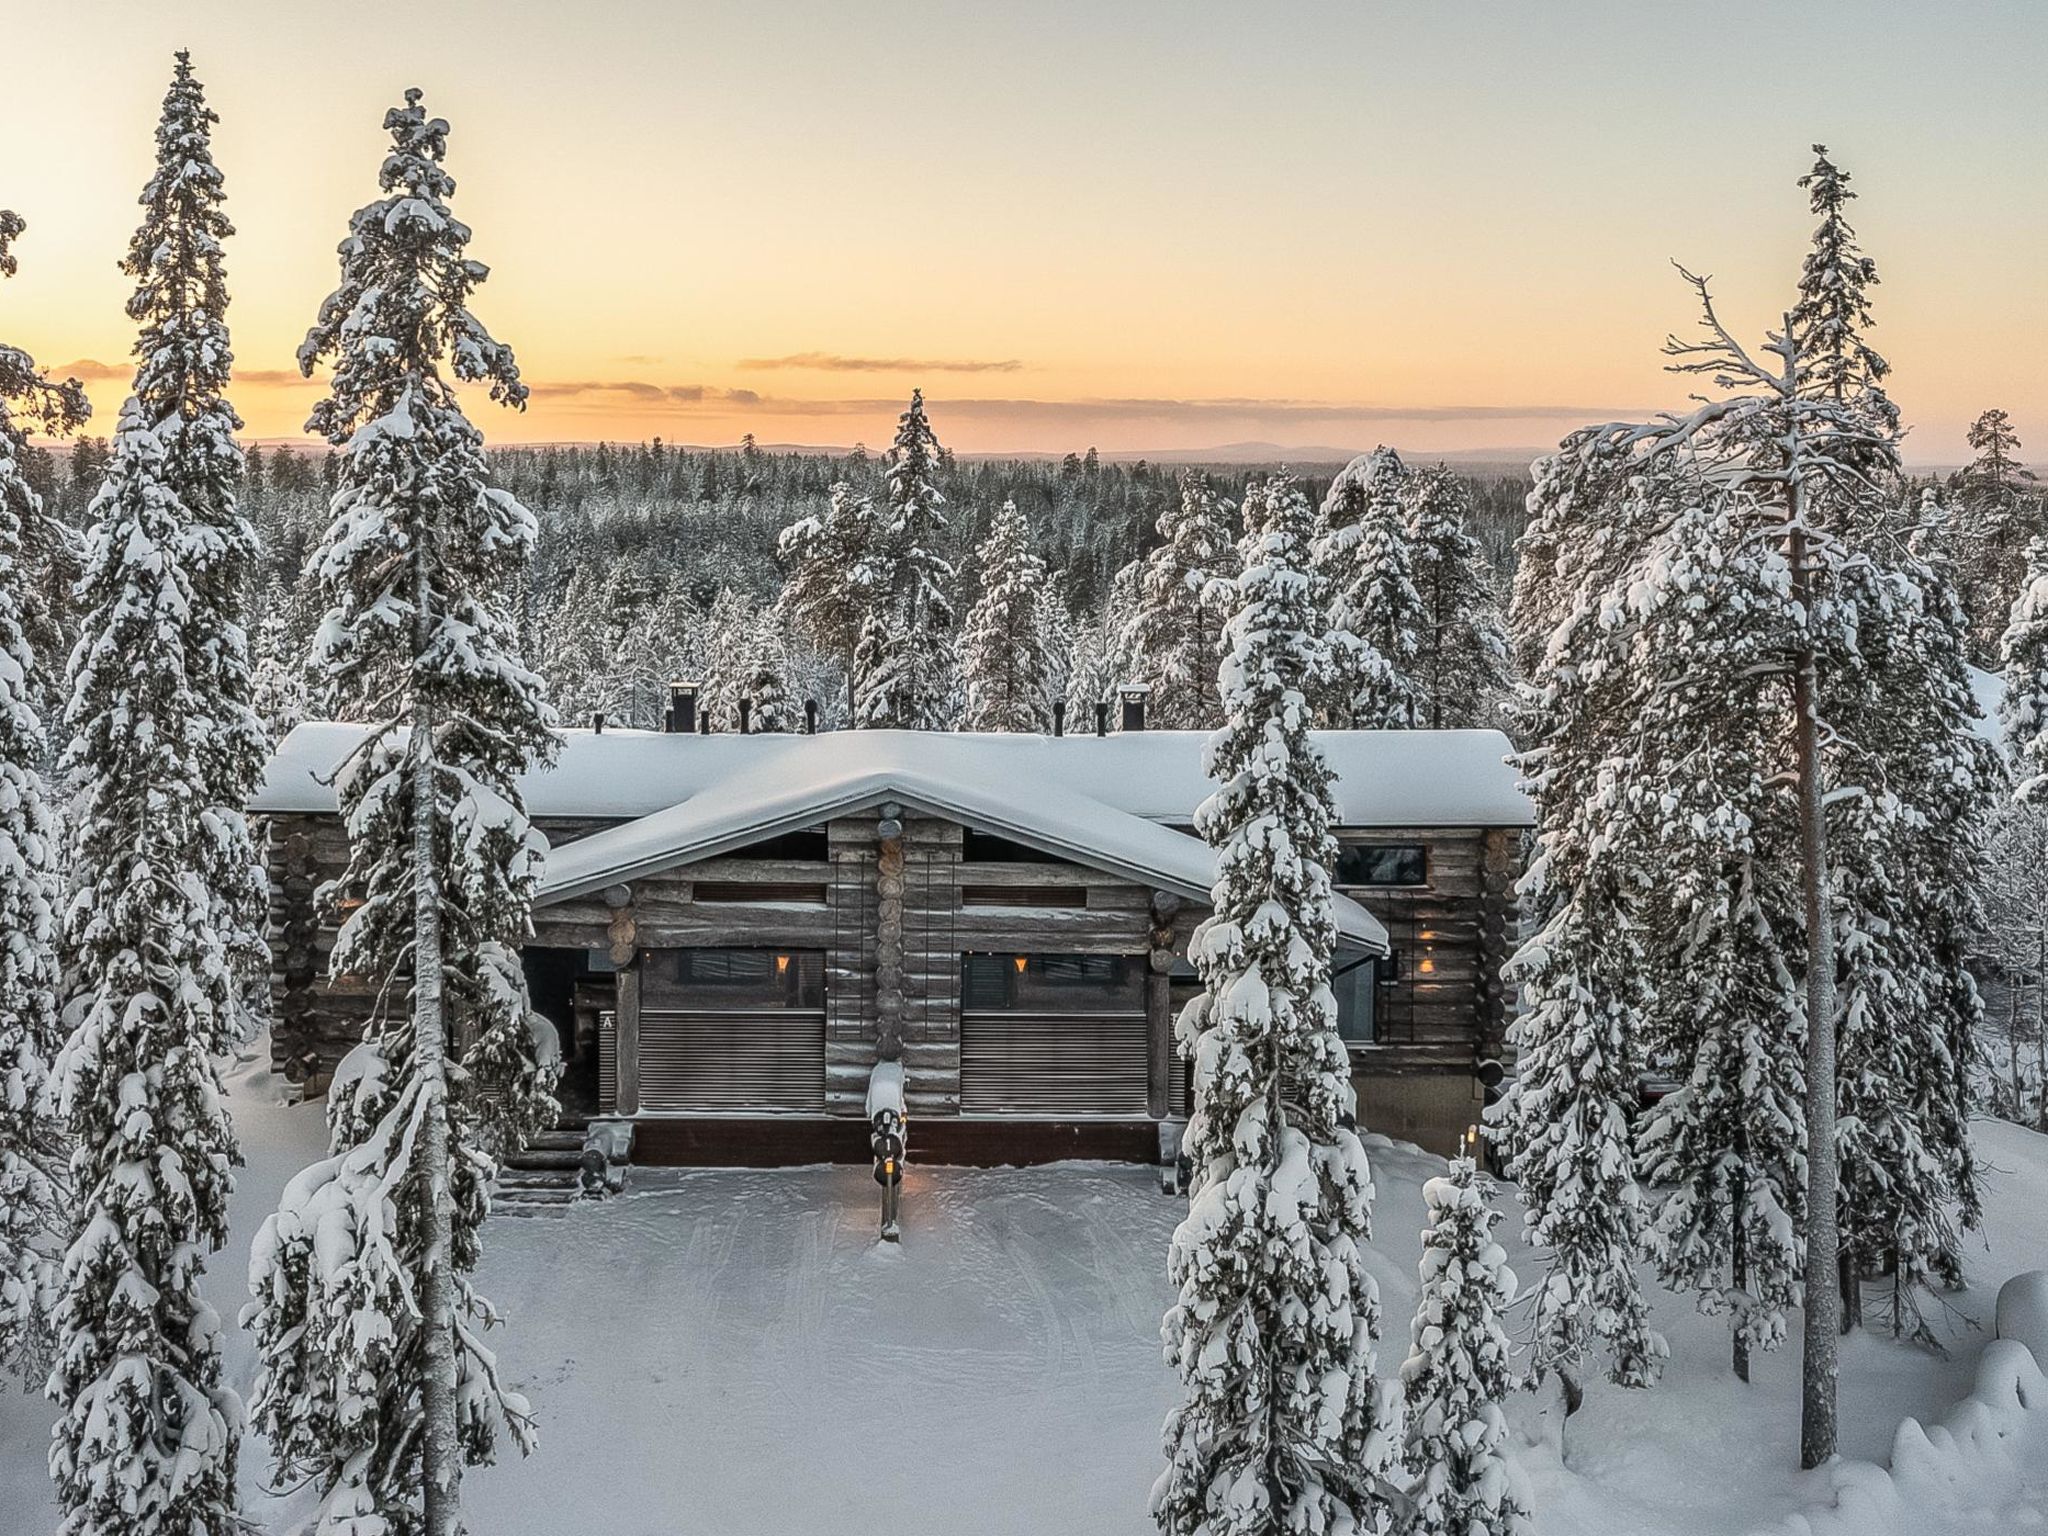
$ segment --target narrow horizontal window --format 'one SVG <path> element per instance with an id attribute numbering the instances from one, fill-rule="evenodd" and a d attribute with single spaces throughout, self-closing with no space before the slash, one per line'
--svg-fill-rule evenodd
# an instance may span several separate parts
<path id="1" fill-rule="evenodd" d="M 1086 887 L 991 885 L 963 885 L 961 889 L 962 906 L 980 907 L 1084 908 L 1087 904 Z"/>
<path id="2" fill-rule="evenodd" d="M 828 888 L 822 883 L 702 881 L 694 884 L 693 897 L 697 903 L 769 903 L 826 905 Z"/>

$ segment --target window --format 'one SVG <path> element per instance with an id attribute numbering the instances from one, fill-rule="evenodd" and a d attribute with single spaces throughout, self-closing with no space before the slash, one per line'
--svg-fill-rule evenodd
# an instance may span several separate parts
<path id="1" fill-rule="evenodd" d="M 1012 1011 L 1056 1014 L 1143 1011 L 1143 963 L 1138 958 L 1118 955 L 1029 955 L 970 953 L 964 957 L 963 1011 Z"/>
<path id="2" fill-rule="evenodd" d="M 1339 956 L 1333 972 L 1332 985 L 1337 1005 L 1338 1034 L 1350 1045 L 1371 1044 L 1375 1039 L 1375 1006 L 1379 964 L 1376 957 Z"/>
<path id="3" fill-rule="evenodd" d="M 1343 886 L 1392 887 L 1425 885 L 1427 881 L 1426 848 L 1422 845 L 1400 845 L 1354 844 L 1341 847 L 1334 883 Z"/>
<path id="4" fill-rule="evenodd" d="M 962 906 L 974 907 L 1086 908 L 1087 903 L 1086 887 L 1046 886 L 963 885 L 961 889 Z"/>
<path id="5" fill-rule="evenodd" d="M 726 1012 L 759 1009 L 822 1011 L 824 1005 L 823 956 L 819 951 L 781 951 L 770 949 L 683 948 L 647 950 L 642 963 L 643 1005 L 653 1010 Z"/>

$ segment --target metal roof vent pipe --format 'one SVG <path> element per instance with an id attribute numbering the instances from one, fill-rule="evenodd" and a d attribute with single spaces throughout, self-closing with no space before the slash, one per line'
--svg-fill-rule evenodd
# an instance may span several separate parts
<path id="1" fill-rule="evenodd" d="M 712 722 L 711 711 L 707 708 L 696 713 L 696 722 L 698 730 L 698 734 L 706 736 L 712 733 Z"/>
<path id="2" fill-rule="evenodd" d="M 1110 707 L 1107 701 L 1098 701 L 1095 705 L 1095 729 L 1097 737 L 1104 737 L 1108 734 L 1109 714 Z"/>
<path id="3" fill-rule="evenodd" d="M 1147 701 L 1152 690 L 1150 685 L 1138 682 L 1127 682 L 1119 689 L 1121 704 L 1121 719 L 1120 730 L 1128 733 L 1145 730 L 1145 717 Z"/>
<path id="4" fill-rule="evenodd" d="M 819 705 L 816 699 L 806 699 L 804 705 L 804 728 L 805 734 L 816 734 L 819 721 Z"/>
<path id="5" fill-rule="evenodd" d="M 669 733 L 689 734 L 698 728 L 697 704 L 700 686 L 694 682 L 674 681 L 669 686 L 670 701 L 664 718 L 664 730 Z"/>
<path id="6" fill-rule="evenodd" d="M 1063 736 L 1066 710 L 1066 705 L 1064 700 L 1053 702 L 1052 709 L 1052 735 L 1057 738 Z"/>
<path id="7" fill-rule="evenodd" d="M 739 733 L 743 735 L 750 733 L 753 708 L 753 699 L 744 697 L 738 702 L 738 715 Z"/>
<path id="8" fill-rule="evenodd" d="M 602 711 L 596 711 L 593 716 L 591 729 L 594 735 L 602 734 L 606 723 L 606 714 Z"/>

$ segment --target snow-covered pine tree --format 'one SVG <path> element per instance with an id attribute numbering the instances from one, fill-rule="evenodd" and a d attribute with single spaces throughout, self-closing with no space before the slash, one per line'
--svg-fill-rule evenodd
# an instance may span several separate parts
<path id="1" fill-rule="evenodd" d="M 255 635 L 252 705 L 271 740 L 279 741 L 308 716 L 308 693 L 302 655 L 292 639 L 289 597 L 280 581 L 274 576 L 266 583 L 262 614 Z"/>
<path id="2" fill-rule="evenodd" d="M 868 585 L 872 572 L 870 557 L 878 539 L 880 520 L 872 500 L 841 479 L 830 487 L 825 513 L 803 517 L 782 530 L 777 551 L 787 574 L 777 604 L 786 623 L 825 653 L 839 659 L 847 677 L 849 713 L 858 710 L 862 686 L 855 658 L 863 626 L 878 597 Z"/>
<path id="3" fill-rule="evenodd" d="M 1788 724 L 1783 690 L 1756 684 L 1777 669 L 1795 621 L 1783 602 L 1784 561 L 1768 544 L 1741 535 L 1748 513 L 1706 487 L 1679 482 L 1685 493 L 1669 529 L 1619 589 L 1630 637 L 1627 664 L 1658 703 L 1623 724 L 1630 732 L 1627 832 L 1648 837 L 1655 875 L 1640 897 L 1649 999 L 1644 1020 L 1645 1054 L 1680 1083 L 1644 1116 L 1637 1133 L 1641 1168 L 1657 1204 L 1644 1241 L 1667 1285 L 1696 1294 L 1703 1309 L 1731 1317 L 1734 1372 L 1748 1381 L 1751 1350 L 1779 1345 L 1799 1293 L 1806 1168 L 1803 1111 L 1804 1012 L 1791 959 L 1802 943 L 1791 853 L 1797 833 L 1774 773 Z"/>
<path id="4" fill-rule="evenodd" d="M 141 324 L 134 387 L 124 406 L 104 480 L 89 509 L 80 638 L 71 658 L 64 772 L 76 795 L 64 939 L 67 1042 L 54 1068 L 58 1097 L 71 1132 L 74 1221 L 53 1321 L 58 1347 L 48 1392 L 62 1406 L 49 1461 L 67 1533 L 131 1530 L 140 1536 L 238 1532 L 235 1483 L 242 1409 L 222 1380 L 218 1319 L 199 1293 L 205 1254 L 224 1243 L 237 1147 L 212 1058 L 243 1037 L 249 999 L 263 960 L 263 883 L 241 808 L 263 766 L 265 739 L 252 711 L 242 615 L 254 537 L 235 508 L 239 422 L 223 396 L 229 368 L 220 239 L 230 232 L 207 142 L 213 116 L 181 52 L 157 132 L 157 171 L 143 193 L 144 218 L 122 267 L 139 281 L 128 311 Z"/>
<path id="5" fill-rule="evenodd" d="M 747 664 L 742 684 L 742 696 L 750 702 L 750 730 L 761 733 L 784 733 L 802 729 L 803 709 L 791 685 L 789 645 L 773 608 L 756 610 L 747 655 Z"/>
<path id="6" fill-rule="evenodd" d="M 1163 542 L 1146 556 L 1141 576 L 1140 602 L 1126 643 L 1133 656 L 1135 679 L 1151 686 L 1150 713 L 1160 729 L 1214 729 L 1223 718 L 1216 677 L 1229 582 L 1235 575 L 1237 558 L 1231 503 L 1217 494 L 1206 475 L 1191 470 L 1180 478 L 1178 497 L 1160 515 L 1156 526 Z"/>
<path id="7" fill-rule="evenodd" d="M 261 1353 L 252 1409 L 285 1477 L 309 1481 L 320 1493 L 320 1530 L 455 1536 L 462 1465 L 489 1462 L 500 1431 L 529 1444 L 526 1403 L 504 1388 L 478 1335 L 493 1315 L 471 1287 L 495 1159 L 553 1113 L 553 1042 L 529 1008 L 517 953 L 544 849 L 520 805 L 518 775 L 554 748 L 538 681 L 515 656 L 505 598 L 535 537 L 532 515 L 487 480 L 481 435 L 460 410 L 453 381 L 485 386 L 492 401 L 518 407 L 528 395 L 512 355 L 467 308 L 487 269 L 466 253 L 470 232 L 450 211 L 446 121 L 428 117 L 412 89 L 383 122 L 394 143 L 379 172 L 383 197 L 356 212 L 341 248 L 341 280 L 298 353 L 304 372 L 332 357 L 331 385 L 308 425 L 339 450 L 331 525 L 315 559 L 330 607 L 315 649 L 332 691 L 372 726 L 336 781 L 352 848 L 343 888 L 360 903 L 345 914 L 331 961 L 335 970 L 380 978 L 387 1000 L 329 1096 L 334 1155 L 298 1176 L 253 1246 L 248 1325 Z"/>
<path id="8" fill-rule="evenodd" d="M 921 391 L 915 390 L 886 459 L 887 496 L 864 568 L 864 584 L 873 599 L 863 617 L 853 665 L 858 679 L 855 724 L 866 728 L 941 729 L 945 725 L 953 608 L 948 591 L 954 572 L 937 547 L 946 525 L 936 478 L 939 446 L 925 413 Z"/>
<path id="9" fill-rule="evenodd" d="M 240 1035 L 251 1036 L 267 1012 L 270 966 L 265 934 L 268 885 L 244 810 L 261 780 L 271 741 L 254 706 L 255 688 L 249 641 L 249 597 L 259 544 L 237 501 L 243 461 L 234 435 L 243 425 L 226 396 L 233 360 L 225 317 L 228 299 L 222 242 L 235 232 L 224 211 L 225 185 L 211 154 L 211 128 L 218 121 L 184 51 L 179 52 L 156 132 L 156 170 L 140 197 L 145 212 L 121 268 L 138 282 L 126 311 L 140 325 L 134 395 L 163 445 L 162 481 L 180 501 L 193 534 L 187 561 L 193 605 L 191 683 L 214 722 L 200 763 L 208 778 L 209 802 L 203 823 L 212 843 L 200 873 L 216 904 L 216 924 L 239 980 Z"/>
<path id="10" fill-rule="evenodd" d="M 27 616 L 34 605 L 32 580 L 22 561 L 23 528 L 40 525 L 43 508 L 27 474 L 27 424 L 62 432 L 84 421 L 89 410 L 76 383 L 52 385 L 24 352 L 0 345 L 0 1366 L 37 1381 L 48 1366 L 48 1327 L 62 1244 L 66 1150 L 63 1129 L 49 1094 L 51 1064 L 62 1042 L 57 1009 L 58 829 L 43 776 L 47 741 L 35 704 L 48 690 L 39 684 L 44 662 L 29 645 Z M 0 278 L 14 275 L 17 259 L 10 248 L 25 226 L 16 214 L 0 209 Z"/>
<path id="11" fill-rule="evenodd" d="M 1399 1439 L 1393 1392 L 1373 1375 L 1380 1312 L 1376 1285 L 1363 1263 L 1373 1195 L 1344 1044 L 1337 1036 L 1329 975 L 1335 937 L 1329 870 L 1335 853 L 1329 771 L 1309 735 L 1315 700 L 1333 671 L 1323 609 L 1309 562 L 1312 513 L 1291 476 L 1254 484 L 1245 501 L 1258 530 L 1247 536 L 1220 668 L 1227 723 L 1207 747 L 1206 765 L 1218 788 L 1196 813 L 1197 828 L 1219 853 L 1212 914 L 1195 933 L 1189 952 L 1206 988 L 1185 1010 L 1176 1029 L 1181 1054 L 1194 1062 L 1194 1099 L 1185 1144 L 1196 1173 L 1189 1214 L 1174 1237 L 1169 1265 L 1180 1296 L 1162 1325 L 1168 1358 L 1182 1374 L 1183 1399 L 1164 1429 L 1168 1466 L 1152 1492 L 1153 1514 L 1167 1536 L 1385 1531 L 1389 1514 L 1381 1486 Z"/>
<path id="12" fill-rule="evenodd" d="M 1507 646 L 1487 561 L 1470 529 L 1471 493 L 1466 480 L 1441 464 L 1417 477 L 1405 526 L 1413 585 L 1421 601 L 1421 619 L 1413 675 L 1420 702 L 1419 725 L 1432 729 L 1470 728 L 1487 723 L 1486 708 L 1505 693 Z"/>
<path id="13" fill-rule="evenodd" d="M 1838 1150 L 1845 1301 L 1852 1321 L 1861 1316 L 1860 1276 L 1881 1269 L 1888 1278 L 1886 1308 L 1893 1331 L 1930 1339 L 1918 1296 L 1922 1288 L 1961 1284 L 1960 1234 L 1981 1216 L 1968 1127 L 1968 1076 L 1976 1054 L 1982 1004 L 1966 964 L 1968 945 L 1984 927 L 1978 889 L 1990 808 L 2003 775 L 1995 755 L 1970 726 L 1975 713 L 1966 658 L 1967 624 L 1946 552 L 1948 513 L 1929 489 L 1902 558 L 1894 540 L 1866 539 L 1870 554 L 1849 572 L 1857 629 L 1854 651 L 1832 669 L 1826 714 L 1839 736 L 1829 752 L 1831 777 L 1844 788 L 1832 796 L 1842 999 Z"/>
<path id="14" fill-rule="evenodd" d="M 1336 681 L 1327 712 L 1332 724 L 1357 729 L 1408 729 L 1420 724 L 1423 699 L 1415 674 L 1426 614 L 1414 581 L 1404 505 L 1408 473 L 1397 453 L 1383 446 L 1350 462 L 1334 479 L 1321 507 L 1314 547 L 1314 565 L 1330 596 L 1330 626 L 1364 643 L 1352 651 L 1350 675 Z"/>
<path id="15" fill-rule="evenodd" d="M 2000 723 L 2015 782 L 2015 797 L 2023 803 L 2048 803 L 2048 534 L 2031 539 L 2027 551 L 2025 579 L 2013 603 L 1999 649 L 2004 690 L 2000 702 Z"/>
<path id="16" fill-rule="evenodd" d="M 976 553 L 984 590 L 970 612 L 962 637 L 962 670 L 967 702 L 960 729 L 973 731 L 1044 732 L 1051 728 L 1051 707 L 1041 608 L 1046 588 L 1046 565 L 1030 548 L 1030 528 L 1013 500 L 1006 499 L 992 520 L 988 536 Z"/>
<path id="17" fill-rule="evenodd" d="M 1414 1471 L 1413 1514 L 1403 1526 L 1403 1536 L 1523 1536 L 1530 1528 L 1529 1515 L 1511 1481 L 1503 1403 L 1510 1391 L 1510 1346 L 1501 1318 L 1515 1299 L 1516 1279 L 1492 1230 L 1500 1217 L 1492 1204 L 1493 1188 L 1468 1156 L 1452 1160 L 1447 1174 L 1427 1180 L 1422 1190 L 1431 1221 L 1423 1236 L 1418 1305 L 1411 1329 L 1411 1350 L 1400 1370 L 1406 1405 L 1406 1463 Z"/>
<path id="18" fill-rule="evenodd" d="M 1586 563 L 1574 587 L 1528 609 L 1530 621 L 1563 615 L 1546 642 L 1521 642 L 1539 660 L 1517 691 L 1523 782 L 1537 807 L 1536 849 L 1517 889 L 1536 924 L 1505 969 L 1523 1000 L 1509 1035 L 1518 1052 L 1518 1072 L 1488 1117 L 1524 1204 L 1524 1234 L 1543 1254 L 1547 1275 L 1530 1294 L 1535 1374 L 1556 1373 L 1570 1411 L 1577 1408 L 1586 1368 L 1598 1349 L 1608 1352 L 1610 1379 L 1633 1388 L 1654 1382 L 1666 1349 L 1650 1328 L 1636 1268 L 1647 1199 L 1636 1175 L 1633 1141 L 1643 1015 L 1649 1002 L 1640 904 L 1645 882 L 1642 840 L 1620 822 L 1629 809 L 1622 778 L 1628 746 L 1618 739 L 1644 707 L 1640 684 L 1619 653 L 1624 639 L 1602 620 L 1626 561 Z M 1669 516 L 1675 489 L 1664 476 L 1634 476 L 1607 516 L 1615 551 L 1638 547 L 1644 531 Z M 1584 437 L 1566 441 L 1563 452 L 1598 460 L 1601 446 Z M 1611 471 L 1590 469 L 1572 477 L 1583 484 L 1612 484 Z M 1548 533 L 1568 540 L 1572 531 L 1559 520 Z M 1592 519 L 1600 509 L 1585 503 L 1575 512 Z"/>
<path id="19" fill-rule="evenodd" d="M 1968 430 L 1968 443 L 1977 456 L 1961 473 L 1957 560 L 1960 586 L 1970 617 L 1973 660 L 1987 667 L 1997 667 L 2000 641 L 2009 620 L 2011 606 L 2025 581 L 2028 545 L 2044 528 L 2041 495 L 2034 476 L 2016 456 L 2022 445 L 2006 411 L 1993 408 L 1980 414 Z"/>

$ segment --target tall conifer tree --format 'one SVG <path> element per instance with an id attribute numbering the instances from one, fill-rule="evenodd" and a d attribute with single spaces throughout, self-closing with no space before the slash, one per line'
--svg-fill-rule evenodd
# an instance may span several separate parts
<path id="1" fill-rule="evenodd" d="M 262 735 L 251 711 L 240 590 L 254 542 L 235 508 L 238 421 L 223 395 L 229 370 L 220 239 L 229 232 L 207 140 L 214 119 L 182 53 L 157 132 L 158 170 L 143 194 L 145 217 L 122 267 L 139 281 L 128 311 L 141 323 L 134 388 L 123 409 L 105 479 L 89 511 L 81 638 L 72 656 L 65 772 L 77 790 L 65 948 L 70 1036 L 56 1070 L 73 1142 L 74 1232 L 55 1320 L 59 1349 L 49 1391 L 63 1408 L 50 1461 L 67 1532 L 224 1536 L 239 1529 L 235 1488 L 241 1406 L 222 1380 L 218 1320 L 199 1292 L 205 1254 L 224 1243 L 236 1145 L 213 1059 L 240 1038 L 247 986 L 259 955 L 261 883 L 240 808 L 262 763 Z"/>
<path id="2" fill-rule="evenodd" d="M 1325 616 L 1309 561 L 1310 506 L 1288 475 L 1255 486 L 1245 499 L 1250 520 L 1221 669 L 1227 723 L 1207 747 L 1207 769 L 1218 787 L 1196 813 L 1197 828 L 1219 853 L 1213 911 L 1189 946 L 1205 989 L 1184 1011 L 1177 1030 L 1181 1053 L 1195 1063 L 1194 1101 L 1185 1144 L 1196 1173 L 1189 1214 L 1174 1237 L 1169 1268 L 1181 1293 L 1163 1323 L 1167 1354 L 1182 1376 L 1183 1399 L 1166 1424 L 1167 1469 L 1153 1489 L 1153 1514 L 1167 1536 L 1385 1531 L 1389 1514 L 1380 1488 L 1398 1439 L 1391 1390 L 1374 1379 L 1380 1300 L 1364 1261 L 1373 1190 L 1329 980 L 1335 935 L 1329 871 L 1335 855 L 1330 773 L 1309 735 L 1314 706 L 1334 670 Z"/>
<path id="3" fill-rule="evenodd" d="M 967 703 L 961 722 L 962 730 L 1044 732 L 1051 728 L 1051 705 L 1041 612 L 1046 588 L 1045 564 L 1030 548 L 1028 526 L 1012 499 L 1005 501 L 992 520 L 990 533 L 977 552 L 984 592 L 971 611 L 962 637 L 962 664 Z"/>
<path id="4" fill-rule="evenodd" d="M 77 383 L 52 384 L 26 353 L 0 344 L 0 1367 L 19 1369 L 29 1379 L 47 1367 L 48 1328 L 62 1242 L 65 1148 L 63 1130 L 49 1092 L 52 1061 L 60 1046 L 57 951 L 60 876 L 59 831 L 43 774 L 48 745 L 37 705 L 48 690 L 39 681 L 50 659 L 37 655 L 28 638 L 35 599 L 32 573 L 23 565 L 23 532 L 42 523 L 42 504 L 28 477 L 28 425 L 64 433 L 85 421 L 89 408 Z M 0 210 L 0 279 L 15 274 L 17 260 L 11 248 L 25 226 L 12 211 Z"/>
<path id="5" fill-rule="evenodd" d="M 914 391 L 886 460 L 887 496 L 865 567 L 864 584 L 873 597 L 863 619 L 854 663 L 859 685 L 854 704 L 857 726 L 939 730 L 946 723 L 949 649 L 954 612 L 949 590 L 954 572 L 937 547 L 945 531 L 944 498 L 937 486 L 939 445 L 926 416 L 921 391 Z"/>
<path id="6" fill-rule="evenodd" d="M 336 970 L 379 978 L 387 1000 L 330 1091 L 332 1157 L 300 1174 L 254 1244 L 248 1324 L 262 1353 L 253 1409 L 286 1476 L 307 1479 L 320 1491 L 322 1530 L 455 1536 L 462 1465 L 488 1463 L 501 1430 L 529 1443 L 526 1403 L 503 1387 L 478 1335 L 493 1313 L 471 1287 L 496 1159 L 553 1114 L 554 1053 L 529 1007 L 515 944 L 526 928 L 544 846 L 520 804 L 518 776 L 554 750 L 538 680 L 519 663 L 505 597 L 535 538 L 532 515 L 488 481 L 480 432 L 462 414 L 453 382 L 483 386 L 492 401 L 519 408 L 528 396 L 513 356 L 467 308 L 487 269 L 466 252 L 470 232 L 448 208 L 455 184 L 443 166 L 449 129 L 411 89 L 383 121 L 393 140 L 378 177 L 384 196 L 356 212 L 341 248 L 341 279 L 299 351 L 304 372 L 331 357 L 333 377 L 308 426 L 339 450 L 331 524 L 315 558 L 329 606 L 315 657 L 335 698 L 348 701 L 372 727 L 336 781 L 352 847 L 343 885 L 361 901 L 344 917 L 331 962 Z"/>
<path id="7" fill-rule="evenodd" d="M 1216 678 L 1229 581 L 1236 573 L 1237 554 L 1231 526 L 1231 507 L 1200 473 L 1182 475 L 1178 496 L 1160 515 L 1157 526 L 1163 542 L 1146 557 L 1140 581 L 1141 603 L 1133 619 L 1128 641 L 1138 680 L 1152 687 L 1151 716 L 1160 728 L 1213 729 L 1222 722 L 1222 705 Z"/>
<path id="8" fill-rule="evenodd" d="M 1413 583 L 1422 607 L 1414 676 L 1420 700 L 1418 724 L 1431 729 L 1469 728 L 1489 723 L 1483 716 L 1488 703 L 1497 704 L 1507 685 L 1507 645 L 1484 553 L 1470 531 L 1471 493 L 1465 479 L 1441 464 L 1418 477 L 1405 525 Z"/>
<path id="9" fill-rule="evenodd" d="M 1332 724 L 1358 729 L 1412 729 L 1420 723 L 1424 699 L 1415 674 L 1425 619 L 1423 601 L 1415 586 L 1404 501 L 1409 473 L 1394 450 L 1383 447 L 1353 460 L 1333 481 L 1322 505 L 1314 546 L 1314 564 L 1329 594 L 1331 625 L 1363 643 L 1353 652 L 1348 675 L 1336 681 L 1328 708 Z"/>

